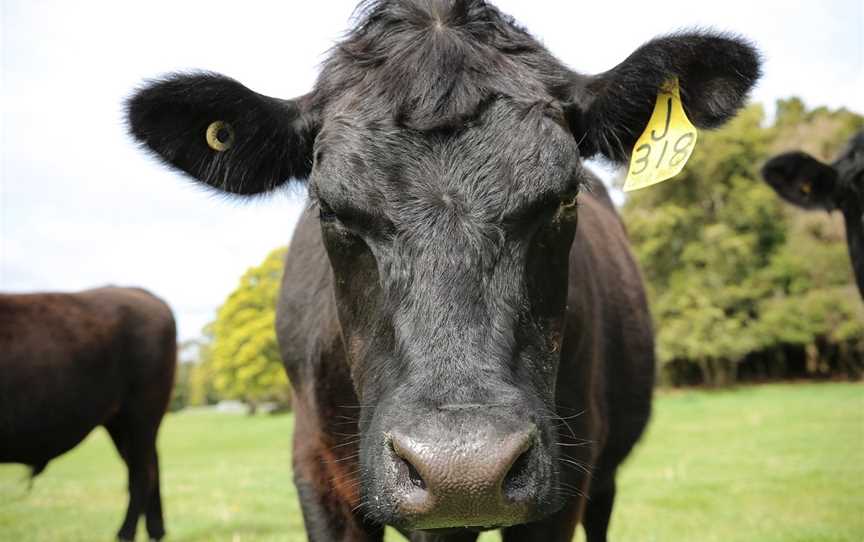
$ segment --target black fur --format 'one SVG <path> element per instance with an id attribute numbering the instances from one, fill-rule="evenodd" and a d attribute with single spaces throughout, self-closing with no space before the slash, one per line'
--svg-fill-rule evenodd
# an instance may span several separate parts
<path id="1" fill-rule="evenodd" d="M 172 74 L 150 83 L 134 95 L 127 103 L 127 117 L 132 135 L 163 160 L 212 187 L 230 193 L 248 195 L 269 191 L 293 177 L 306 178 L 311 167 L 311 151 L 314 133 L 310 116 L 301 114 L 303 100 L 280 100 L 257 94 L 232 79 L 213 73 L 200 72 L 189 74 Z M 210 123 L 221 120 L 230 123 L 236 134 L 235 144 L 226 151 L 218 152 L 207 145 L 205 134 Z"/>
<path id="2" fill-rule="evenodd" d="M 680 77 L 684 106 L 696 126 L 713 127 L 735 113 L 759 73 L 757 53 L 742 40 L 708 32 L 673 35 L 648 43 L 611 71 L 592 78 L 569 70 L 508 17 L 482 0 L 377 0 L 362 4 L 357 25 L 331 52 L 311 93 L 294 103 L 290 122 L 260 135 L 296 145 L 268 157 L 256 147 L 247 165 L 241 148 L 214 177 L 202 132 L 211 118 L 213 91 L 197 99 L 185 79 L 173 79 L 177 88 L 149 87 L 132 100 L 131 131 L 156 152 L 206 183 L 234 193 L 252 193 L 274 186 L 279 174 L 253 180 L 258 169 L 287 167 L 296 177 L 307 173 L 312 204 L 296 229 L 286 266 L 276 318 L 281 352 L 295 391 L 294 469 L 310 541 L 379 541 L 383 524 L 395 525 L 416 540 L 473 540 L 480 529 L 503 526 L 505 541 L 570 541 L 583 509 L 588 540 L 604 541 L 615 494 L 614 473 L 641 434 L 649 417 L 654 369 L 653 336 L 641 278 L 627 246 L 626 233 L 602 185 L 582 165 L 579 158 L 598 154 L 623 162 L 651 113 L 660 86 L 672 76 Z M 401 434 L 435 452 L 430 459 L 456 470 L 444 478 L 444 494 L 421 488 L 398 452 Z M 231 112 L 264 115 L 272 102 L 231 83 Z M 187 132 L 177 126 L 176 101 L 198 122 Z M 505 441 L 527 434 L 518 455 L 501 456 Z M 493 463 L 507 468 L 489 477 L 482 474 Z M 418 531 L 449 527 L 461 530 L 431 534 Z M 465 479 L 482 481 L 474 489 L 458 485 Z M 141 129 L 141 119 L 166 119 Z M 421 500 L 433 508 L 410 508 Z"/>
<path id="3" fill-rule="evenodd" d="M 619 65 L 605 73 L 582 80 L 574 95 L 574 101 L 579 106 L 570 117 L 574 132 L 580 141 L 579 133 L 584 132 L 584 144 L 579 146 L 582 153 L 589 156 L 599 153 L 616 162 L 626 162 L 636 141 L 648 123 L 660 87 L 672 77 L 678 77 L 683 105 L 687 116 L 697 128 L 714 128 L 725 122 L 744 105 L 750 89 L 761 73 L 761 61 L 755 48 L 740 37 L 704 31 L 678 33 L 652 40 L 638 49 Z"/>
<path id="4" fill-rule="evenodd" d="M 361 5 L 362 21 L 335 49 L 325 64 L 316 86 L 315 98 L 321 105 L 337 103 L 344 95 L 362 95 L 366 106 L 372 104 L 389 112 L 398 124 L 423 129 L 460 126 L 477 115 L 484 102 L 501 95 L 520 102 L 563 101 L 567 99 L 571 82 L 569 72 L 530 35 L 490 4 L 475 1 L 427 2 L 374 1 Z"/>
<path id="5" fill-rule="evenodd" d="M 763 178 L 782 198 L 796 206 L 811 210 L 816 209 L 833 210 L 837 208 L 837 191 L 839 187 L 837 171 L 829 165 L 822 162 L 803 152 L 789 152 L 777 156 L 768 161 L 762 169 Z"/>

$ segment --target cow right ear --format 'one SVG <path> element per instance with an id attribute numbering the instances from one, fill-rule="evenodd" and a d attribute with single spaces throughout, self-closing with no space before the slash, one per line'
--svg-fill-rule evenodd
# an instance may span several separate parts
<path id="1" fill-rule="evenodd" d="M 594 76 L 572 75 L 571 100 L 566 109 L 570 129 L 579 144 L 579 153 L 584 158 L 600 155 L 614 162 L 624 164 L 628 162 L 634 145 L 645 130 L 656 104 L 659 91 L 674 80 L 678 81 L 682 104 L 688 118 L 699 129 L 710 129 L 719 127 L 736 114 L 744 104 L 750 90 L 761 75 L 761 58 L 754 46 L 740 37 L 709 31 L 692 31 L 656 38 L 641 46 L 622 62 L 610 70 Z"/>
<path id="2" fill-rule="evenodd" d="M 295 100 L 281 100 L 256 93 L 230 78 L 218 74 L 206 73 L 174 74 L 148 84 L 136 92 L 127 102 L 127 120 L 131 134 L 144 146 L 164 162 L 209 186 L 230 194 L 249 195 L 267 192 L 293 178 L 304 179 L 310 174 L 312 159 L 312 148 L 318 127 L 310 110 L 308 95 Z"/>
<path id="3" fill-rule="evenodd" d="M 833 198 L 838 176 L 834 168 L 822 162 L 803 152 L 791 152 L 776 156 L 768 161 L 762 168 L 762 175 L 765 180 L 779 195 L 792 204 L 803 208 L 832 210 L 835 206 Z"/>

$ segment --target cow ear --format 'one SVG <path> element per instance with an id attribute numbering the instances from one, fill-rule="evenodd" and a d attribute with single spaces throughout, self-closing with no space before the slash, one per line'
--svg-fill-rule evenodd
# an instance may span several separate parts
<path id="1" fill-rule="evenodd" d="M 642 46 L 621 63 L 607 72 L 591 77 L 574 75 L 573 104 L 568 113 L 571 130 L 579 143 L 580 154 L 585 157 L 600 154 L 615 162 L 623 163 L 628 160 L 636 141 L 645 129 L 653 111 L 659 91 L 667 81 L 677 77 L 684 110 L 691 122 L 698 128 L 715 128 L 730 118 L 743 106 L 750 90 L 761 74 L 761 60 L 755 48 L 742 39 L 721 34 L 696 32 L 676 34 L 655 39 Z"/>
<path id="2" fill-rule="evenodd" d="M 256 93 L 230 78 L 212 73 L 173 74 L 149 84 L 137 91 L 127 102 L 127 119 L 131 135 L 163 161 L 211 187 L 233 194 L 248 195 L 269 191 L 292 178 L 306 178 L 310 172 L 316 124 L 309 109 L 307 97 L 291 100 L 276 99 Z"/>
<path id="3" fill-rule="evenodd" d="M 762 168 L 762 175 L 766 182 L 782 197 L 789 202 L 797 206 L 810 209 L 825 209 L 830 210 L 835 207 L 832 197 L 836 187 L 838 174 L 834 168 L 822 162 L 803 152 L 791 152 L 776 156 L 768 161 Z"/>

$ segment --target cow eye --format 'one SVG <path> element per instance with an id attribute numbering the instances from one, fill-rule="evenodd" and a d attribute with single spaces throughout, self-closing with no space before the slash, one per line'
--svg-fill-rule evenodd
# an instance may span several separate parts
<path id="1" fill-rule="evenodd" d="M 332 208 L 323 200 L 318 200 L 319 214 L 319 218 L 321 222 L 330 223 L 336 221 L 338 218 L 338 216 Z"/>
<path id="2" fill-rule="evenodd" d="M 548 197 L 536 200 L 510 214 L 509 220 L 513 222 L 534 222 L 547 215 L 550 215 L 557 208 L 557 199 Z"/>
<path id="3" fill-rule="evenodd" d="M 314 203 L 318 208 L 319 223 L 337 225 L 339 229 L 353 233 L 373 237 L 390 236 L 395 230 L 394 225 L 382 214 L 373 214 L 362 208 L 352 207 L 340 202 L 333 205 L 322 199 L 318 198 Z"/>

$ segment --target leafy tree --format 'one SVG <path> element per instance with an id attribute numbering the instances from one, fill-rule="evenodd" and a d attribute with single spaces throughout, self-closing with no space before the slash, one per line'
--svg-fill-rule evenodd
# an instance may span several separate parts
<path id="1" fill-rule="evenodd" d="M 177 411 L 192 405 L 199 405 L 208 404 L 209 398 L 213 402 L 212 391 L 208 397 L 200 377 L 201 355 L 208 344 L 203 340 L 195 339 L 188 339 L 178 345 L 178 355 L 174 386 L 169 406 L 170 411 Z"/>
<path id="2" fill-rule="evenodd" d="M 189 394 L 190 390 L 189 383 L 190 377 L 193 367 L 192 363 L 178 363 L 176 370 L 174 386 L 168 409 L 173 413 L 184 408 L 189 405 Z"/>
<path id="3" fill-rule="evenodd" d="M 775 123 L 771 130 L 773 141 L 771 147 L 771 154 L 792 150 L 802 150 L 824 161 L 830 161 L 854 133 L 864 128 L 864 117 L 843 108 L 833 111 L 824 107 L 819 107 L 809 111 L 800 99 L 794 97 L 778 101 Z"/>
<path id="4" fill-rule="evenodd" d="M 258 403 L 265 401 L 274 401 L 286 406 L 290 398 L 290 387 L 282 365 L 275 333 L 275 306 L 283 269 L 283 263 L 288 249 L 280 248 L 270 253 L 260 265 L 249 269 L 242 277 L 238 286 L 219 309 L 211 328 L 212 340 L 201 370 L 210 373 L 215 392 L 221 397 L 241 400 L 249 404 L 253 411 Z"/>
<path id="5" fill-rule="evenodd" d="M 775 125 L 766 128 L 763 108 L 753 104 L 720 131 L 700 133 L 700 141 L 684 171 L 674 180 L 631 194 L 622 212 L 647 282 L 658 331 L 658 356 L 662 367 L 681 367 L 682 361 L 697 365 L 706 384 L 727 384 L 735 380 L 737 364 L 752 352 L 793 344 L 818 353 L 820 344 L 844 344 L 853 357 L 864 334 L 862 327 L 847 323 L 861 306 L 857 298 L 842 299 L 841 289 L 852 284 L 842 231 L 835 219 L 790 209 L 761 179 L 758 169 L 771 154 L 798 145 L 807 134 L 821 157 L 833 154 L 861 122 L 862 118 L 847 111 L 807 110 L 801 101 L 794 98 L 779 103 Z"/>
<path id="6" fill-rule="evenodd" d="M 761 107 L 753 106 L 745 110 L 723 130 L 700 134 L 700 141 L 688 165 L 677 179 L 631 195 L 623 211 L 635 249 L 649 283 L 655 317 L 658 322 L 658 354 L 662 364 L 681 358 L 698 363 L 705 382 L 723 384 L 734 378 L 734 364 L 759 345 L 755 330 L 754 300 L 761 296 L 753 280 L 754 271 L 763 267 L 785 240 L 784 225 L 779 201 L 770 189 L 758 180 L 757 166 L 766 152 L 769 137 L 761 128 L 764 116 Z"/>
<path id="7" fill-rule="evenodd" d="M 830 369 L 827 357 L 834 356 L 837 368 L 852 376 L 859 375 L 864 367 L 864 307 L 855 291 L 845 240 L 845 227 L 839 214 L 808 212 L 784 203 L 783 209 L 788 228 L 787 242 L 773 258 L 763 277 L 771 290 L 771 297 L 762 301 L 759 309 L 763 320 L 760 330 L 765 350 L 782 344 L 798 346 L 806 352 L 808 370 L 812 373 L 827 373 Z M 775 124 L 771 129 L 772 137 L 771 154 L 800 148 L 827 162 L 831 161 L 852 135 L 864 127 L 864 117 L 841 108 L 834 111 L 821 107 L 809 111 L 797 98 L 779 101 Z"/>
<path id="8" fill-rule="evenodd" d="M 188 404 L 192 406 L 202 406 L 215 404 L 221 399 L 215 387 L 212 363 L 213 321 L 204 327 L 201 339 L 190 341 L 189 350 L 195 352 L 194 359 L 189 361 L 188 392 Z"/>

